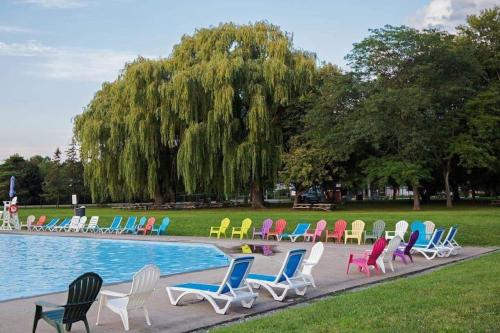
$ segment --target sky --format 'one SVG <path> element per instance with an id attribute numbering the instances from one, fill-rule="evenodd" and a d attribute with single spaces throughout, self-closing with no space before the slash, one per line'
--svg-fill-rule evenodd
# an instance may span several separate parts
<path id="1" fill-rule="evenodd" d="M 347 69 L 344 57 L 352 48 L 352 44 L 360 41 L 368 35 L 369 29 L 392 25 L 406 25 L 418 28 L 437 26 L 450 31 L 457 25 L 463 23 L 467 15 L 500 3 L 500 0 L 331 0 L 327 1 L 269 0 L 198 0 L 0 0 L 0 161 L 15 153 L 28 157 L 38 154 L 51 156 L 58 146 L 64 151 L 72 138 L 73 117 L 83 111 L 103 82 L 114 80 L 125 63 L 140 55 L 149 58 L 167 57 L 184 34 L 193 34 L 197 28 L 215 26 L 222 22 L 233 22 L 241 24 L 265 20 L 292 34 L 295 47 L 316 53 L 320 61 L 330 62 Z"/>

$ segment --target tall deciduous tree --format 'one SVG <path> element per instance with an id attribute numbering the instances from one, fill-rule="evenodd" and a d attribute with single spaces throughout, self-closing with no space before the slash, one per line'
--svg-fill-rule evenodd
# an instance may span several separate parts
<path id="1" fill-rule="evenodd" d="M 282 146 L 282 134 L 278 120 L 280 111 L 311 86 L 315 72 L 315 55 L 294 49 L 291 36 L 283 32 L 276 26 L 262 22 L 250 25 L 223 24 L 215 28 L 198 30 L 193 36 L 184 36 L 180 44 L 176 46 L 170 58 L 174 71 L 172 78 L 162 88 L 169 106 L 164 111 L 174 110 L 187 125 L 181 140 L 177 159 L 179 172 L 188 192 L 199 190 L 214 190 L 231 193 L 240 188 L 251 189 L 252 207 L 263 207 L 263 191 L 266 187 L 273 186 L 277 177 Z"/>
<path id="2" fill-rule="evenodd" d="M 57 206 L 59 206 L 61 199 L 62 195 L 68 193 L 67 188 L 67 184 L 66 180 L 62 171 L 61 158 L 61 152 L 59 148 L 57 148 L 52 158 L 51 165 L 45 178 L 44 185 L 43 183 L 44 196 L 50 201 L 55 201 Z"/>

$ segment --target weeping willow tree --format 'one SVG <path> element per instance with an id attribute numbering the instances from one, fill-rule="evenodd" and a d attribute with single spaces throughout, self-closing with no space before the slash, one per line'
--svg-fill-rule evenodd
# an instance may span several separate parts
<path id="1" fill-rule="evenodd" d="M 102 201 L 110 197 L 114 200 L 154 198 L 157 205 L 167 199 L 175 198 L 175 185 L 177 180 L 176 165 L 176 157 L 180 133 L 182 128 L 179 118 L 174 114 L 163 111 L 165 98 L 162 96 L 160 87 L 171 79 L 171 71 L 167 60 L 148 60 L 140 58 L 126 66 L 121 75 L 113 83 L 105 83 L 97 93 L 84 112 L 76 118 L 74 132 L 81 146 L 81 155 L 84 166 L 85 179 L 90 188 L 94 201 Z"/>
<path id="2" fill-rule="evenodd" d="M 188 192 L 198 191 L 232 193 L 238 189 L 247 189 L 251 191 L 252 207 L 263 207 L 263 189 L 276 183 L 282 144 L 279 116 L 290 102 L 309 88 L 313 82 L 316 64 L 315 55 L 293 48 L 291 36 L 283 32 L 276 26 L 262 22 L 251 25 L 222 24 L 214 28 L 198 30 L 193 36 L 184 36 L 169 58 L 173 74 L 170 80 L 164 83 L 161 89 L 166 105 L 162 112 L 177 115 L 186 125 L 181 138 L 177 159 L 177 169 Z M 163 135 L 171 129 L 167 126 L 162 126 Z"/>

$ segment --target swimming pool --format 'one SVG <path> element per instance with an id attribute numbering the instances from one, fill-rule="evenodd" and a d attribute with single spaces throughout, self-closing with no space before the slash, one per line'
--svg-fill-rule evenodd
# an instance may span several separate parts
<path id="1" fill-rule="evenodd" d="M 230 263 L 224 253 L 214 246 L 201 244 L 119 240 L 98 239 L 75 237 L 43 236 L 27 235 L 12 235 L 0 234 L 0 301 L 67 290 L 68 284 L 81 274 L 90 271 L 98 273 L 103 279 L 105 284 L 131 280 L 134 273 L 146 264 L 153 263 L 159 267 L 162 275 L 168 275 L 226 266 Z"/>

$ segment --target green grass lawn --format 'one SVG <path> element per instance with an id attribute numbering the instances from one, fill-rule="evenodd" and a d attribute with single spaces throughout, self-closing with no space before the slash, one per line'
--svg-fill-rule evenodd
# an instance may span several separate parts
<path id="1" fill-rule="evenodd" d="M 451 266 L 432 273 L 405 279 L 401 279 L 361 291 L 345 293 L 314 302 L 310 305 L 297 307 L 214 330 L 218 333 L 229 332 L 248 333 L 259 332 L 395 332 L 498 332 L 500 328 L 500 284 L 498 280 L 500 273 L 500 253 L 497 252 L 480 258 Z"/>
<path id="2" fill-rule="evenodd" d="M 287 208 L 272 208 L 261 210 L 254 210 L 247 208 L 188 210 L 151 211 L 131 211 L 108 208 L 87 208 L 86 216 L 96 215 L 100 216 L 99 225 L 105 227 L 109 225 L 115 215 L 127 216 L 131 215 L 144 216 L 154 216 L 158 219 L 168 215 L 172 221 L 167 233 L 174 235 L 208 236 L 210 226 L 217 225 L 223 217 L 230 217 L 233 226 L 240 225 L 242 218 L 250 217 L 259 228 L 263 220 L 268 217 L 273 219 L 284 218 L 288 221 L 288 230 L 292 229 L 299 221 L 307 221 L 313 223 L 321 219 L 326 219 L 331 229 L 335 220 L 341 218 L 351 222 L 356 219 L 361 219 L 365 221 L 369 230 L 374 220 L 383 219 L 390 230 L 398 220 L 404 219 L 410 222 L 415 219 L 426 220 L 432 220 L 438 226 L 448 227 L 457 223 L 460 227 L 457 237 L 458 242 L 463 245 L 477 245 L 481 246 L 500 245 L 500 211 L 499 207 L 462 205 L 452 209 L 447 209 L 440 206 L 429 206 L 418 212 L 412 211 L 408 206 L 386 204 L 368 205 L 345 205 L 331 212 L 313 211 L 298 211 Z M 67 217 L 72 215 L 72 209 L 38 208 L 40 209 L 21 209 L 20 215 L 23 222 L 28 215 L 33 214 L 37 217 L 42 214 L 48 217 Z"/>

